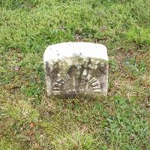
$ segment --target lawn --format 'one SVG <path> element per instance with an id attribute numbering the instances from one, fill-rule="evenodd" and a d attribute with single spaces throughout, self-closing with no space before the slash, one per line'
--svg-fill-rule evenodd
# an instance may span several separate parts
<path id="1" fill-rule="evenodd" d="M 0 0 L 0 150 L 150 150 L 150 54 L 150 0 L 25 0 Z M 53 44 L 68 41 L 82 41 L 98 43 L 106 45 L 108 49 L 109 59 L 109 92 L 107 97 L 78 97 L 70 99 L 52 97 L 50 98 L 46 96 L 43 66 L 43 55 L 47 46 Z"/>

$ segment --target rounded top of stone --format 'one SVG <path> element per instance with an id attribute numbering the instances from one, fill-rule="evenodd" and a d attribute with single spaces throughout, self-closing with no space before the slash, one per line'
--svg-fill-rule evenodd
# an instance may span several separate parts
<path id="1" fill-rule="evenodd" d="M 87 58 L 85 57 L 92 58 L 97 58 L 108 61 L 107 49 L 106 46 L 102 45 L 103 44 L 99 44 L 84 42 L 64 42 L 66 43 L 61 43 L 48 46 L 45 51 L 44 54 L 44 63 L 45 61 L 49 61 L 51 60 L 55 61 L 67 58 L 72 58 L 70 57 L 78 56 L 82 58 Z"/>

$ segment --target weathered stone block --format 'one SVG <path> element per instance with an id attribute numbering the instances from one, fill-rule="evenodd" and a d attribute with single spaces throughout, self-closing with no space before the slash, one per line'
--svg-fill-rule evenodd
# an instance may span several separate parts
<path id="1" fill-rule="evenodd" d="M 91 43 L 81 42 L 69 42 L 67 43 L 63 43 L 52 45 L 47 47 L 44 54 L 44 61 L 45 77 L 47 89 L 47 94 L 48 96 L 53 95 L 67 95 L 86 94 L 94 94 L 107 95 L 108 87 L 108 61 L 107 48 L 103 45 Z"/>

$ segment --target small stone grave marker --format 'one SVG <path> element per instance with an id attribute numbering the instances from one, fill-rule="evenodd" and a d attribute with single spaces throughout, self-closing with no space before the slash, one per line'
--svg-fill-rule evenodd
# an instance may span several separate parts
<path id="1" fill-rule="evenodd" d="M 68 42 L 66 43 L 62 43 L 48 46 L 44 54 L 44 60 L 45 78 L 46 82 L 47 94 L 48 96 L 55 95 L 67 95 L 86 94 L 92 94 L 107 95 L 108 87 L 108 60 L 107 49 L 104 45 L 84 42 Z"/>

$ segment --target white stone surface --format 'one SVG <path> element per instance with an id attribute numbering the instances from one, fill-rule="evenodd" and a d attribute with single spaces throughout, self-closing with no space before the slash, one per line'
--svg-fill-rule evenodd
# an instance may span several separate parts
<path id="1" fill-rule="evenodd" d="M 104 45 L 100 44 L 89 43 L 85 42 L 65 42 L 67 43 L 62 43 L 48 46 L 46 50 L 45 49 L 44 58 L 44 62 L 49 61 L 51 60 L 56 61 L 60 59 L 69 58 L 73 57 L 77 55 L 83 57 L 81 58 L 86 58 L 88 57 L 93 58 L 97 58 L 108 61 L 107 49 Z"/>
<path id="2" fill-rule="evenodd" d="M 104 45 L 84 42 L 65 42 L 67 43 L 62 43 L 48 46 L 44 54 L 44 61 L 45 77 L 47 89 L 47 94 L 48 96 L 53 95 L 66 95 L 87 94 L 94 94 L 107 95 L 108 87 L 108 60 L 107 49 Z"/>

